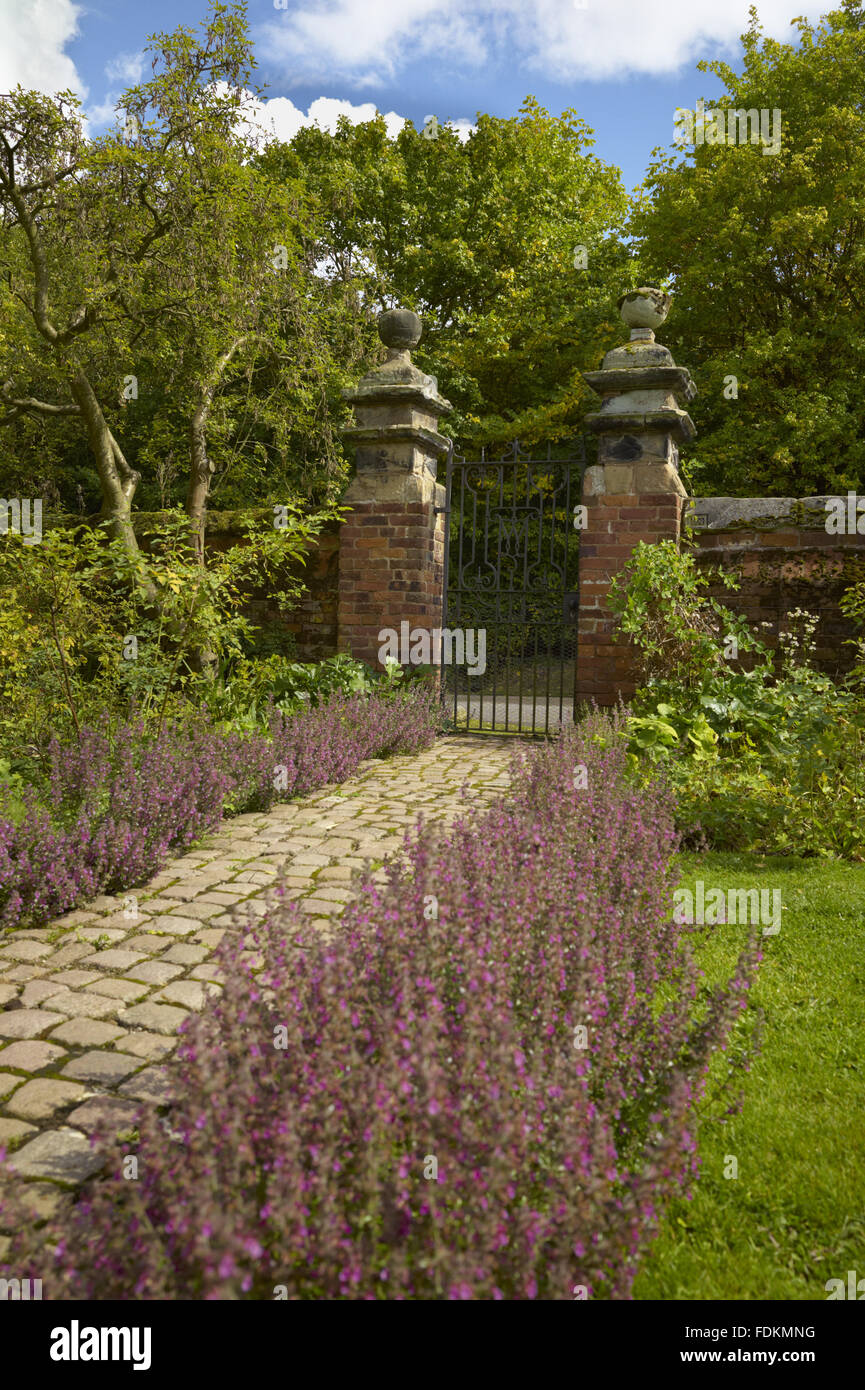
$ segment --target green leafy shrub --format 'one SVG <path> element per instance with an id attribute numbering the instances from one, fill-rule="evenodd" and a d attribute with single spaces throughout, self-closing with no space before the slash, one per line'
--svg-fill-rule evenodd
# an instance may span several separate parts
<path id="1" fill-rule="evenodd" d="M 687 839 L 720 848 L 865 858 L 865 709 L 855 678 L 842 686 L 813 668 L 813 635 L 817 620 L 801 609 L 790 613 L 776 653 L 769 650 L 738 617 L 702 592 L 709 577 L 696 569 L 693 554 L 666 543 L 640 546 L 613 587 L 611 602 L 642 661 L 645 683 L 637 693 L 625 731 L 633 767 L 664 767 L 678 794 L 678 822 Z M 732 654 L 745 651 L 756 661 L 749 671 L 733 665 Z M 718 572 L 726 587 L 736 587 L 734 577 Z M 852 617 L 858 612 L 855 597 L 845 607 Z"/>
<path id="2" fill-rule="evenodd" d="M 279 628 L 269 628 L 256 626 L 241 640 L 241 652 L 244 657 L 256 660 L 264 660 L 277 655 L 291 660 L 297 659 L 297 647 L 296 638 L 293 632 Z"/>
<path id="3" fill-rule="evenodd" d="M 407 690 L 419 676 L 406 677 L 397 662 L 387 661 L 385 673 L 379 673 L 344 652 L 315 663 L 301 663 L 276 656 L 260 661 L 241 658 L 225 663 L 218 680 L 202 692 L 202 702 L 213 718 L 243 728 L 262 728 L 267 726 L 273 709 L 289 714 L 326 701 L 335 695 L 388 695 Z"/>
<path id="4" fill-rule="evenodd" d="M 733 638 L 739 650 L 751 652 L 765 659 L 769 651 L 749 629 L 746 621 L 703 592 L 713 581 L 721 581 L 728 590 L 740 587 L 735 577 L 721 570 L 698 570 L 692 551 L 669 540 L 651 544 L 638 543 L 630 560 L 612 582 L 608 601 L 618 620 L 619 630 L 633 640 L 644 681 L 668 681 L 688 689 L 697 689 L 725 668 L 725 655 L 718 637 Z"/>
<path id="5" fill-rule="evenodd" d="M 861 580 L 856 584 L 850 587 L 841 598 L 839 606 L 843 614 L 848 617 L 860 628 L 865 628 L 865 580 Z M 865 684 L 865 634 L 861 633 L 854 638 L 849 639 L 849 644 L 856 647 L 857 655 L 856 663 L 850 674 L 851 683 L 859 685 Z"/>
<path id="6" fill-rule="evenodd" d="M 106 713 L 122 721 L 133 714 L 162 721 L 190 698 L 196 702 L 210 681 L 212 663 L 238 656 L 255 631 L 242 612 L 253 587 L 266 579 L 277 602 L 286 609 L 301 595 L 304 586 L 294 572 L 324 516 L 302 517 L 289 511 L 280 530 L 262 521 L 245 522 L 245 542 L 209 558 L 206 568 L 199 565 L 190 547 L 188 518 L 180 511 L 163 513 L 146 538 L 148 549 L 130 558 L 119 542 L 109 540 L 100 526 L 50 529 L 38 545 L 26 545 L 20 536 L 8 534 L 0 549 L 0 754 L 42 756 L 52 734 L 67 739 Z"/>

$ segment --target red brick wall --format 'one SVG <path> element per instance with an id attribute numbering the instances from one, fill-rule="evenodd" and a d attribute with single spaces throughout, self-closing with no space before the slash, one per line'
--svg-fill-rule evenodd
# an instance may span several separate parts
<path id="1" fill-rule="evenodd" d="M 444 562 L 444 517 L 434 513 L 435 498 L 427 502 L 354 502 L 344 521 L 326 526 L 308 553 L 308 562 L 295 571 L 308 589 L 296 607 L 283 616 L 265 589 L 255 590 L 244 614 L 268 632 L 283 631 L 295 638 L 297 660 L 316 661 L 342 650 L 378 667 L 379 631 L 389 626 L 399 631 L 401 621 L 430 630 L 441 626 Z M 207 534 L 207 548 L 220 550 L 242 542 L 237 535 L 215 530 Z"/>
<path id="2" fill-rule="evenodd" d="M 399 630 L 400 622 L 430 629 L 441 625 L 444 548 L 444 517 L 434 515 L 432 502 L 358 502 L 343 523 L 327 526 L 311 550 L 308 565 L 298 570 L 308 590 L 295 610 L 283 617 L 266 591 L 257 592 L 246 610 L 255 624 L 294 635 L 298 660 L 315 661 L 338 650 L 338 617 L 342 577 L 343 631 L 341 648 L 377 666 L 378 632 L 386 626 Z M 716 583 L 707 591 L 735 612 L 741 612 L 771 647 L 788 612 L 801 607 L 819 615 L 817 666 L 834 676 L 849 671 L 855 652 L 845 641 L 855 634 L 837 605 L 846 587 L 865 576 L 865 535 L 829 535 L 819 529 L 787 527 L 775 531 L 735 526 L 722 531 L 697 531 L 698 564 L 719 565 L 737 575 L 742 587 L 733 592 Z M 585 497 L 588 524 L 581 533 L 579 645 L 576 698 L 608 706 L 634 693 L 634 676 L 628 643 L 613 637 L 613 619 L 604 601 L 612 578 L 638 543 L 677 537 L 683 500 L 665 493 L 639 496 L 625 494 Z M 207 537 L 208 545 L 223 549 L 238 539 L 217 533 Z"/>
<path id="3" fill-rule="evenodd" d="M 620 695 L 627 700 L 635 691 L 634 671 L 629 642 L 613 635 L 613 617 L 605 601 L 613 576 L 623 567 L 636 544 L 678 539 L 683 499 L 673 493 L 585 495 L 583 501 L 587 508 L 587 523 L 580 534 L 580 603 L 576 690 L 576 701 L 592 701 L 605 706 L 616 704 Z"/>
<path id="4" fill-rule="evenodd" d="M 379 632 L 386 627 L 399 631 L 401 622 L 429 630 L 442 626 L 444 519 L 434 514 L 434 500 L 406 502 L 354 501 L 340 531 L 340 650 L 350 652 L 354 657 L 378 668 Z"/>
<path id="5" fill-rule="evenodd" d="M 854 648 L 845 643 L 856 634 L 850 623 L 840 612 L 839 601 L 847 587 L 865 576 L 865 535 L 830 535 L 816 528 L 788 527 L 772 531 L 737 527 L 724 530 L 698 532 L 695 538 L 699 548 L 698 561 L 703 567 L 718 566 L 737 575 L 742 588 L 729 591 L 716 582 L 707 591 L 732 611 L 742 614 L 768 646 L 777 646 L 777 635 L 789 612 L 800 607 L 819 616 L 815 661 L 818 667 L 834 677 L 848 671 L 855 660 Z M 762 623 L 770 624 L 769 630 L 761 630 Z"/>
<path id="6" fill-rule="evenodd" d="M 331 523 L 325 526 L 308 552 L 307 563 L 292 570 L 306 586 L 306 592 L 290 612 L 283 615 L 267 589 L 255 588 L 243 614 L 253 623 L 269 633 L 284 632 L 294 638 L 293 649 L 297 660 L 311 662 L 333 655 L 337 652 L 337 633 L 340 531 L 339 523 Z M 217 531 L 207 533 L 206 544 L 207 549 L 223 550 L 241 542 L 237 535 Z"/>

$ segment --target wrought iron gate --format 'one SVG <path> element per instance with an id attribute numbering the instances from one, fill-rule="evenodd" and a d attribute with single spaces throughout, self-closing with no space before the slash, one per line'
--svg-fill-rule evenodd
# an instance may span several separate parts
<path id="1" fill-rule="evenodd" d="M 577 644 L 579 534 L 574 511 L 581 501 L 582 477 L 587 462 L 583 439 L 563 457 L 555 457 L 551 445 L 541 458 L 524 451 L 515 440 L 501 457 L 472 460 L 448 454 L 446 479 L 445 600 L 441 658 L 443 700 L 456 728 L 545 735 L 572 718 Z"/>

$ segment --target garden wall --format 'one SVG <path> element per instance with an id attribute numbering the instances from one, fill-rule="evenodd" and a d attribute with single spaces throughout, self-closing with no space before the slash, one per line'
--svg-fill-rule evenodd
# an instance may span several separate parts
<path id="1" fill-rule="evenodd" d="M 771 647 L 789 612 L 799 607 L 818 615 L 816 664 L 833 677 L 847 672 L 854 662 L 854 648 L 845 644 L 854 634 L 850 622 L 842 616 L 838 603 L 846 588 L 865 576 L 865 533 L 829 534 L 826 529 L 826 497 L 800 498 L 690 498 L 683 515 L 683 525 L 691 527 L 701 567 L 720 566 L 736 575 L 742 586 L 734 592 L 714 583 L 708 591 L 731 609 L 742 614 Z M 302 661 L 316 661 L 338 651 L 340 521 L 327 524 L 309 551 L 308 563 L 298 569 L 307 591 L 292 612 L 282 616 L 266 588 L 254 591 L 245 613 L 272 640 L 282 632 L 294 639 L 286 652 Z M 610 686 L 610 702 L 629 690 L 610 637 L 584 636 L 584 651 L 599 669 L 592 674 Z M 208 512 L 205 548 L 219 551 L 242 542 L 244 519 L 271 514 L 270 510 L 228 512 Z M 134 522 L 144 545 L 150 513 L 137 513 Z M 619 544 L 632 545 L 640 538 L 635 520 Z M 584 618 L 595 618 L 587 585 Z M 79 524 L 80 518 L 64 518 L 52 524 Z M 595 690 L 593 697 L 606 702 Z"/>
<path id="2" fill-rule="evenodd" d="M 693 527 L 700 566 L 719 566 L 735 574 L 742 586 L 733 592 L 717 582 L 707 591 L 732 610 L 743 615 L 769 646 L 777 645 L 778 632 L 790 611 L 801 607 L 819 618 L 815 664 L 833 678 L 850 670 L 855 658 L 854 648 L 845 644 L 855 633 L 849 620 L 840 613 L 839 602 L 846 588 L 865 576 L 865 533 L 830 534 L 827 530 L 826 497 L 797 498 L 693 498 L 682 522 Z M 768 630 L 758 631 L 763 623 L 769 624 Z"/>
<path id="3" fill-rule="evenodd" d="M 326 524 L 308 552 L 307 563 L 293 570 L 304 582 L 306 591 L 298 604 L 284 616 L 266 589 L 258 588 L 244 609 L 244 615 L 271 637 L 280 633 L 290 634 L 295 641 L 291 650 L 299 661 L 315 661 L 337 654 L 337 636 L 340 530 L 341 522 Z M 243 540 L 239 522 L 251 513 L 238 514 L 214 512 L 208 514 L 205 541 L 205 550 L 224 550 Z"/>
<path id="4" fill-rule="evenodd" d="M 340 522 L 333 522 L 325 525 L 308 553 L 307 563 L 289 570 L 303 579 L 306 589 L 301 601 L 283 616 L 266 588 L 257 589 L 243 611 L 247 617 L 272 639 L 281 632 L 294 639 L 287 644 L 286 655 L 293 655 L 300 661 L 316 661 L 337 653 L 337 640 Z M 227 511 L 211 510 L 206 514 L 205 550 L 223 551 L 244 541 L 243 523 L 249 520 L 273 519 L 273 509 L 265 507 Z M 98 515 L 84 517 L 67 514 L 60 514 L 45 519 L 44 531 L 59 527 L 68 528 L 84 524 L 97 525 L 100 519 Z M 162 514 L 154 512 L 134 512 L 133 525 L 142 549 L 148 549 L 148 531 Z"/>

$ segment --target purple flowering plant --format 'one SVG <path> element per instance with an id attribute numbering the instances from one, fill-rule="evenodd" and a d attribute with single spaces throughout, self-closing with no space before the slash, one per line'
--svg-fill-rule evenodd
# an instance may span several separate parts
<path id="1" fill-rule="evenodd" d="M 83 728 L 76 743 L 49 742 L 46 786 L 22 793 L 23 814 L 13 814 L 0 803 L 0 928 L 43 923 L 102 893 L 118 891 L 145 883 L 173 854 L 193 844 L 218 825 L 223 815 L 258 809 L 349 777 L 363 760 L 426 748 L 433 741 L 440 717 L 432 694 L 417 690 L 399 699 L 380 695 L 338 697 L 291 715 L 274 709 L 266 732 L 243 733 L 215 725 L 199 715 L 167 723 L 157 731 L 143 719 L 131 720 L 115 730 Z M 277 766 L 285 771 L 279 782 L 274 776 Z"/>
<path id="2" fill-rule="evenodd" d="M 448 830 L 419 823 L 380 883 L 369 879 L 332 931 L 315 931 L 278 887 L 262 919 L 238 919 L 218 948 L 225 990 L 182 1028 L 168 1118 L 145 1108 L 138 1122 L 139 1180 L 121 1177 L 123 1147 L 104 1142 L 105 1175 L 90 1180 L 73 1206 L 40 1229 L 11 1217 L 11 1195 L 1 1224 L 16 1228 L 7 1261 L 20 1273 L 41 1274 L 46 1298 L 77 1299 L 570 1299 L 576 1296 L 627 1298 L 665 1202 L 698 1175 L 691 1121 L 716 1049 L 725 1046 L 743 1009 L 759 953 L 752 938 L 727 984 L 708 989 L 691 955 L 690 929 L 672 921 L 676 842 L 670 795 L 661 783 L 634 786 L 623 743 L 599 715 L 552 743 L 515 753 L 511 790 L 482 815 L 470 811 Z M 312 775 L 301 757 L 297 776 Z"/>

